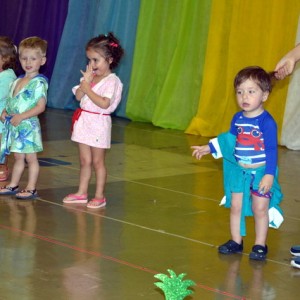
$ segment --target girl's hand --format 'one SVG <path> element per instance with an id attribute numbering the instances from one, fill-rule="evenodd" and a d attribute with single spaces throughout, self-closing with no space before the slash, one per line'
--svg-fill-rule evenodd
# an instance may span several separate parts
<path id="1" fill-rule="evenodd" d="M 197 159 L 199 160 L 203 157 L 202 156 L 206 155 L 210 153 L 210 149 L 209 145 L 205 145 L 201 146 L 191 146 L 191 149 L 194 149 L 192 155 L 193 156 Z"/>
<path id="2" fill-rule="evenodd" d="M 81 91 L 85 94 L 87 94 L 91 89 L 90 83 L 86 82 L 88 81 L 83 80 L 80 84 L 80 85 L 79 87 Z"/>
<path id="3" fill-rule="evenodd" d="M 274 176 L 269 174 L 265 174 L 260 182 L 259 187 L 259 193 L 263 194 L 263 195 L 269 192 L 273 185 L 274 180 Z"/>
<path id="4" fill-rule="evenodd" d="M 84 80 L 85 81 L 90 84 L 92 81 L 94 76 L 92 66 L 90 62 L 86 67 L 86 71 L 85 72 L 81 70 L 79 71 L 82 73 Z"/>

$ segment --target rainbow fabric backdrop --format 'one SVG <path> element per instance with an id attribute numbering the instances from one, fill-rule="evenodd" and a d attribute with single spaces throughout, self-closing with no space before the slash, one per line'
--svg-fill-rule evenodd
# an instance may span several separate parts
<path id="1" fill-rule="evenodd" d="M 126 56 L 118 72 L 124 84 L 124 91 L 122 103 L 116 114 L 134 121 L 150 122 L 159 127 L 183 130 L 187 133 L 205 136 L 214 136 L 228 129 L 232 115 L 238 110 L 233 89 L 233 78 L 240 69 L 252 65 L 258 65 L 271 72 L 281 57 L 294 47 L 297 41 L 300 6 L 300 0 L 214 0 L 123 0 L 107 1 L 103 0 L 99 3 L 108 3 L 106 8 L 90 28 L 89 36 L 97 32 L 114 31 L 121 40 L 126 51 Z M 277 83 L 266 104 L 266 108 L 277 120 L 281 143 L 295 149 L 300 148 L 300 137 L 299 130 L 294 128 L 300 112 L 295 113 L 300 105 L 300 92 L 296 92 L 300 85 L 300 78 L 291 81 L 287 79 Z M 59 83 L 62 79 L 57 69 L 62 67 L 59 53 L 52 82 L 56 89 L 50 92 L 50 104 L 57 106 L 53 99 L 57 97 L 57 88 L 65 88 L 69 84 Z M 76 57 L 73 66 L 77 71 L 76 76 L 79 77 Z M 67 25 L 73 20 L 68 15 Z M 295 142 L 295 135 L 299 136 L 299 142 Z M 69 108 L 68 104 L 64 104 L 64 108 Z M 64 96 L 59 99 L 65 99 L 69 97 Z M 71 86 L 67 90 L 69 94 Z M 290 139 L 294 144 L 290 145 Z M 294 77 L 298 76 L 296 71 Z"/>

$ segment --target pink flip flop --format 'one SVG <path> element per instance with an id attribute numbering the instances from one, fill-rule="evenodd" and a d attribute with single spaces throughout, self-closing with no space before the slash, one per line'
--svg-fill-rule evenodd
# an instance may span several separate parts
<path id="1" fill-rule="evenodd" d="M 106 206 L 106 198 L 99 199 L 93 198 L 87 205 L 88 208 L 94 208 L 92 209 L 100 208 Z"/>
<path id="2" fill-rule="evenodd" d="M 87 203 L 88 201 L 88 196 L 87 194 L 79 195 L 74 194 L 70 194 L 66 196 L 63 200 L 64 203 L 69 203 L 67 204 L 76 203 Z"/>

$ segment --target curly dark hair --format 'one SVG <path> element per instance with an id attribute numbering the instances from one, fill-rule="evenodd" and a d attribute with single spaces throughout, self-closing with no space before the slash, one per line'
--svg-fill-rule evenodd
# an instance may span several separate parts
<path id="1" fill-rule="evenodd" d="M 234 80 L 234 88 L 237 89 L 240 84 L 249 79 L 253 80 L 260 88 L 263 92 L 269 92 L 269 94 L 272 90 L 272 85 L 274 78 L 275 80 L 274 72 L 266 72 L 265 70 L 258 66 L 251 66 L 243 69 L 239 71 Z"/>
<path id="2" fill-rule="evenodd" d="M 10 68 L 14 70 L 15 71 L 17 67 L 17 51 L 16 47 L 13 42 L 9 37 L 5 36 L 0 36 L 0 55 L 1 55 L 4 62 L 3 66 L 2 67 L 3 70 L 6 70 Z"/>
<path id="3" fill-rule="evenodd" d="M 91 39 L 87 44 L 85 49 L 87 50 L 91 49 L 97 52 L 101 51 L 107 61 L 111 58 L 112 60 L 110 67 L 111 70 L 116 68 L 118 66 L 121 59 L 124 54 L 124 50 L 120 44 L 120 41 L 116 38 L 112 32 L 109 32 L 107 35 L 101 34 L 98 36 Z"/>

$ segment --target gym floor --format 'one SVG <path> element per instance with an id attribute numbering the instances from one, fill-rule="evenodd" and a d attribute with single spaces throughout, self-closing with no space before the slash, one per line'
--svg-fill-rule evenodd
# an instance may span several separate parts
<path id="1" fill-rule="evenodd" d="M 247 235 L 244 240 L 244 253 L 239 255 L 218 255 L 217 246 L 229 240 L 229 210 L 218 205 L 223 196 L 222 179 L 222 161 L 206 156 L 200 162 L 191 157 L 190 145 L 207 143 L 207 138 L 188 135 L 180 131 L 157 128 L 150 124 L 131 122 L 125 119 L 113 118 L 112 145 L 106 156 L 108 175 L 106 188 L 107 206 L 102 209 L 88 209 L 84 204 L 68 205 L 62 203 L 63 196 L 76 191 L 79 175 L 79 165 L 77 145 L 70 141 L 70 127 L 72 111 L 48 109 L 41 117 L 44 145 L 44 151 L 39 154 L 40 174 L 37 187 L 40 198 L 33 200 L 17 200 L 12 196 L 1 196 L 0 225 L 0 300 L 66 299 L 71 300 L 135 300 L 139 299 L 154 300 L 165 299 L 164 294 L 153 283 L 160 281 L 153 276 L 158 273 L 169 275 L 168 268 L 178 274 L 186 273 L 184 279 L 191 279 L 197 284 L 192 287 L 194 294 L 184 299 L 299 299 L 300 270 L 290 266 L 291 255 L 288 251 L 293 244 L 300 244 L 300 152 L 279 147 L 279 180 L 285 197 L 281 206 L 284 211 L 285 220 L 279 230 L 270 229 L 268 239 L 269 252 L 267 262 L 250 261 L 248 257 L 254 242 L 254 224 L 252 218 L 247 219 Z M 89 198 L 93 197 L 95 183 L 94 176 L 90 183 Z M 26 184 L 27 174 L 25 169 L 20 188 Z M 12 155 L 9 159 L 10 168 L 13 162 Z"/>

